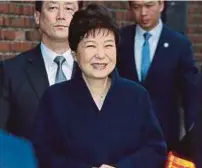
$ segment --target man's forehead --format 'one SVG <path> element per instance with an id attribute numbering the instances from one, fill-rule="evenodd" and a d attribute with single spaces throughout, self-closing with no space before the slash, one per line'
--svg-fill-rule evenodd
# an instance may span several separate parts
<path id="1" fill-rule="evenodd" d="M 69 0 L 59 1 L 55 0 L 57 1 L 45 1 L 42 3 L 47 4 L 58 4 L 71 5 L 77 5 L 78 3 L 78 1 L 71 1 Z"/>
<path id="2" fill-rule="evenodd" d="M 133 4 L 145 4 L 154 2 L 158 2 L 160 0 L 135 0 L 130 2 Z"/>

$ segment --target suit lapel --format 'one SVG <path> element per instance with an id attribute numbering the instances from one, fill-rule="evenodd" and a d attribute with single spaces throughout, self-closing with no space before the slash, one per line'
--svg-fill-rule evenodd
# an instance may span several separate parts
<path id="1" fill-rule="evenodd" d="M 33 54 L 27 59 L 27 66 L 26 71 L 25 69 L 27 75 L 28 81 L 29 81 L 31 86 L 38 97 L 40 99 L 42 96 L 45 90 L 49 85 L 48 79 L 44 63 L 41 52 L 40 47 L 40 45 L 39 45 L 33 50 Z"/>
<path id="2" fill-rule="evenodd" d="M 75 75 L 76 71 L 78 67 L 78 65 L 76 61 L 74 61 L 73 66 L 71 78 L 73 78 Z"/>
<path id="3" fill-rule="evenodd" d="M 136 26 L 134 25 L 132 25 L 130 31 L 128 31 L 128 34 L 126 40 L 129 40 L 126 43 L 126 55 L 128 59 L 127 67 L 128 65 L 128 70 L 132 72 L 132 75 L 135 81 L 139 81 L 138 77 L 136 64 L 135 57 L 135 46 L 134 48 L 135 38 Z"/>
<path id="4" fill-rule="evenodd" d="M 164 55 L 163 54 L 165 55 L 166 53 L 164 45 L 166 43 L 167 43 L 169 42 L 165 40 L 169 39 L 166 37 L 166 28 L 164 25 L 159 39 L 155 53 L 152 61 L 150 65 L 150 67 L 148 71 L 147 78 L 146 76 L 145 82 L 147 82 L 148 78 L 150 78 L 151 75 L 153 70 L 158 67 L 159 64 L 163 64 L 162 63 L 160 58 Z"/>

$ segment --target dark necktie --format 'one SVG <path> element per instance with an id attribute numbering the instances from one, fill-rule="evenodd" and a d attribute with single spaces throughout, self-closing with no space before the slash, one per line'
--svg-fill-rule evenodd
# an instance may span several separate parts
<path id="1" fill-rule="evenodd" d="M 142 48 L 142 52 L 141 67 L 141 81 L 144 81 L 147 75 L 150 64 L 150 52 L 149 39 L 151 36 L 151 34 L 147 32 L 145 33 L 144 34 L 144 38 L 145 40 Z"/>
<path id="2" fill-rule="evenodd" d="M 62 56 L 57 56 L 54 60 L 54 61 L 58 66 L 55 79 L 55 83 L 57 83 L 62 82 L 67 80 L 62 69 L 62 64 L 67 60 Z"/>

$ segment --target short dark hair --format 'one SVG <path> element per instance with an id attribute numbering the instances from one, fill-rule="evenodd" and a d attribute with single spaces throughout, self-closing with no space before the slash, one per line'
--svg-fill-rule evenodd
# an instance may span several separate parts
<path id="1" fill-rule="evenodd" d="M 42 7 L 43 3 L 43 1 L 41 1 L 35 0 L 35 10 L 41 12 Z M 79 0 L 81 1 L 78 1 L 78 5 L 79 11 L 83 6 L 83 1 Z"/>
<path id="2" fill-rule="evenodd" d="M 128 1 L 129 7 L 133 6 L 132 5 L 132 1 Z"/>
<path id="3" fill-rule="evenodd" d="M 72 51 L 76 51 L 79 43 L 83 38 L 84 36 L 93 31 L 95 32 L 96 29 L 100 29 L 105 28 L 114 33 L 115 38 L 116 48 L 118 47 L 119 39 L 119 31 L 115 20 L 112 16 L 111 12 L 106 8 L 100 5 L 95 4 L 91 4 L 86 7 L 86 8 L 76 12 L 75 13 L 71 21 L 69 29 L 69 34 L 68 38 L 70 47 Z"/>

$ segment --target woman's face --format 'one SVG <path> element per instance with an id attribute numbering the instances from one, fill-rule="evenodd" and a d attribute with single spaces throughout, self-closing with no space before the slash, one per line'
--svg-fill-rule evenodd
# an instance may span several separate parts
<path id="1" fill-rule="evenodd" d="M 115 38 L 114 33 L 110 31 L 107 29 L 97 29 L 93 31 L 92 31 L 81 40 L 79 44 L 76 52 L 76 56 L 75 58 L 83 73 L 87 78 L 98 79 L 103 79 L 107 77 L 113 70 L 115 68 L 116 62 L 116 49 Z"/>

